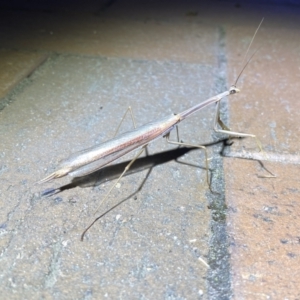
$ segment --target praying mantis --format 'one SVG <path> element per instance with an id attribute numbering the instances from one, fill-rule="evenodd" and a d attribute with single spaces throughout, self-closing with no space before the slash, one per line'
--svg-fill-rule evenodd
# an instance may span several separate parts
<path id="1" fill-rule="evenodd" d="M 146 148 L 148 144 L 161 137 L 165 137 L 168 143 L 183 146 L 195 147 L 205 151 L 207 176 L 207 182 L 211 191 L 213 192 L 209 181 L 208 170 L 208 162 L 207 151 L 205 147 L 201 145 L 196 145 L 184 143 L 179 141 L 170 141 L 169 137 L 171 132 L 179 123 L 205 107 L 213 103 L 217 104 L 216 114 L 214 120 L 214 131 L 236 137 L 251 137 L 256 139 L 259 148 L 262 150 L 260 143 L 254 134 L 242 133 L 232 131 L 224 124 L 220 118 L 220 101 L 224 98 L 240 92 L 237 86 L 238 80 L 246 67 L 256 52 L 255 51 L 242 69 L 235 82 L 228 90 L 214 96 L 179 113 L 163 117 L 115 137 L 96 146 L 84 150 L 74 154 L 64 161 L 56 171 L 39 181 L 39 183 L 44 183 L 54 179 L 69 175 L 73 177 L 80 177 L 85 176 L 94 172 L 132 151 L 138 149 L 134 158 L 130 161 L 116 181 L 110 188 L 102 200 L 98 207 L 107 199 L 111 192 L 117 185 L 125 174 Z M 81 237 L 82 241 L 85 234 L 100 217 L 98 217 L 86 228 Z M 256 35 L 263 21 L 263 19 L 257 28 L 246 53 L 245 58 Z M 129 108 L 133 122 L 134 120 L 131 109 Z"/>

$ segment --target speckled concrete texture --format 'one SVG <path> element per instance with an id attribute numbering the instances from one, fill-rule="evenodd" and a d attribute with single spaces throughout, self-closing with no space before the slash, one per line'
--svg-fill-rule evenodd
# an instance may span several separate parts
<path id="1" fill-rule="evenodd" d="M 300 49 L 298 7 L 226 2 L 166 1 L 131 1 L 77 1 L 65 4 L 57 2 L 2 4 L 0 27 L 1 44 L 0 53 L 0 137 L 0 290 L 2 299 L 295 299 L 299 298 L 299 192 L 299 155 L 297 137 L 299 133 L 299 102 L 297 98 Z M 161 138 L 150 145 L 148 155 L 139 158 L 102 206 L 97 210 L 98 204 L 135 153 L 129 154 L 114 164 L 84 178 L 66 177 L 41 185 L 35 183 L 55 170 L 59 163 L 73 153 L 98 144 L 112 137 L 126 109 L 131 105 L 138 126 L 166 115 L 179 112 L 226 89 L 234 82 L 241 67 L 246 49 L 262 16 L 266 18 L 254 42 L 253 50 L 260 48 L 238 82 L 241 93 L 222 102 L 222 119 L 234 131 L 256 134 L 264 150 L 260 153 L 255 138 L 234 139 L 230 147 L 224 142 L 227 137 L 213 132 L 214 105 L 203 110 L 179 125 L 180 139 L 187 143 L 207 145 L 213 193 L 207 187 L 204 152 L 197 149 L 173 146 Z M 95 217 L 103 214 L 102 218 L 90 229 L 82 243 L 79 235 Z M 121 133 L 133 128 L 128 116 L 121 126 Z M 268 178 L 268 170 L 275 174 L 276 178 Z M 49 193 L 55 187 L 57 193 Z M 171 137 L 176 140 L 175 130 Z"/>
<path id="2" fill-rule="evenodd" d="M 1 270 L 2 293 L 8 299 L 14 294 L 16 298 L 53 297 L 58 299 L 119 298 L 135 299 L 204 297 L 207 293 L 206 281 L 207 267 L 203 261 L 208 261 L 209 241 L 209 216 L 204 156 L 201 151 L 178 150 L 161 139 L 150 146 L 148 164 L 138 160 L 136 172 L 125 178 L 97 213 L 103 213 L 122 201 L 120 205 L 103 217 L 88 233 L 84 242 L 79 241 L 81 233 L 94 217 L 96 208 L 112 183 L 108 182 L 112 169 L 107 168 L 96 177 L 89 178 L 70 189 L 49 197 L 41 197 L 42 192 L 48 188 L 64 186 L 71 180 L 67 178 L 41 186 L 34 183 L 53 171 L 63 159 L 75 152 L 102 142 L 112 137 L 127 107 L 131 104 L 138 125 L 181 111 L 215 92 L 216 64 L 191 63 L 190 50 L 199 48 L 210 40 L 209 46 L 217 49 L 218 35 L 216 26 L 207 30 L 200 25 L 180 26 L 182 33 L 177 36 L 167 34 L 172 24 L 159 24 L 160 30 L 154 28 L 159 22 L 150 22 L 146 27 L 172 46 L 182 44 L 178 56 L 171 46 L 161 45 L 160 51 L 154 44 L 157 54 L 150 61 L 142 48 L 154 40 L 142 30 L 145 23 L 135 22 L 136 26 L 145 36 L 124 37 L 117 20 L 108 20 L 117 30 L 114 34 L 102 27 L 101 18 L 87 20 L 93 28 L 111 37 L 112 45 L 107 40 L 96 39 L 106 49 L 116 49 L 120 52 L 111 51 L 111 56 L 95 44 L 94 48 L 102 55 L 96 56 L 89 39 L 85 34 L 89 29 L 71 19 L 69 24 L 74 33 L 78 25 L 84 30 L 78 36 L 83 39 L 77 47 L 74 36 L 70 35 L 71 44 L 64 37 L 66 29 L 59 23 L 52 23 L 62 31 L 62 39 L 56 39 L 57 33 L 53 28 L 52 47 L 44 37 L 39 40 L 29 33 L 45 21 L 42 17 L 37 25 L 31 20 L 32 28 L 21 27 L 6 33 L 8 37 L 7 47 L 17 47 L 19 42 L 27 51 L 47 50 L 60 52 L 49 54 L 49 58 L 29 76 L 9 96 L 10 102 L 1 113 L 2 160 L 1 169 L 1 214 L 2 250 Z M 211 142 L 211 134 L 202 124 L 212 123 L 213 114 L 211 106 L 180 128 L 181 139 L 191 143 Z M 121 131 L 129 130 L 134 126 L 127 120 L 122 126 Z M 26 36 L 26 43 L 21 43 L 18 37 L 19 30 L 25 30 L 20 36 Z M 127 155 L 123 160 L 128 161 L 133 156 Z M 126 50 L 119 47 L 125 42 Z M 182 43 L 182 36 L 189 38 Z M 9 39 L 16 33 L 17 39 Z M 122 20 L 122 27 L 128 23 Z M 210 60 L 216 61 L 210 53 Z M 186 47 L 188 39 L 191 47 Z M 140 188 L 140 193 L 133 194 Z M 152 53 L 150 45 L 147 50 Z M 69 50 L 63 47 L 68 44 Z"/>
<path id="3" fill-rule="evenodd" d="M 44 189 L 69 182 L 69 178 L 41 186 L 33 183 L 54 170 L 60 161 L 75 152 L 111 138 L 123 114 L 129 104 L 133 106 L 138 124 L 149 121 L 165 114 L 172 114 L 169 99 L 174 103 L 172 109 L 181 110 L 189 104 L 181 96 L 189 93 L 191 100 L 198 96 L 200 82 L 204 82 L 204 77 L 213 77 L 211 68 L 202 66 L 129 60 L 68 56 L 56 56 L 51 58 L 31 76 L 27 86 L 4 111 L 1 121 L 9 127 L 9 134 L 2 132 L 2 140 L 5 144 L 2 154 L 8 163 L 3 171 L 6 189 L 1 196 L 12 198 L 2 211 L 4 222 L 4 249 L 10 252 L 5 260 L 3 277 L 12 276 L 15 286 L 34 286 L 57 289 L 57 296 L 62 297 L 68 293 L 79 299 L 86 293 L 111 297 L 139 297 L 144 294 L 150 297 L 172 293 L 184 296 L 190 294 L 198 295 L 201 289 L 204 293 L 206 267 L 198 260 L 207 256 L 209 213 L 204 195 L 207 191 L 203 155 L 195 151 L 183 157 L 178 152 L 178 158 L 184 164 L 173 161 L 168 164 L 160 164 L 153 169 L 137 198 L 132 197 L 105 217 L 90 230 L 84 243 L 79 241 L 81 232 L 92 219 L 98 204 L 107 191 L 109 184 L 99 185 L 95 182 L 92 187 L 84 188 L 77 187 L 48 198 L 41 198 L 40 194 Z M 119 188 L 112 193 L 107 204 L 99 210 L 100 214 L 131 195 L 142 183 L 148 172 L 144 172 L 126 177 Z M 197 138 L 193 133 L 194 126 L 201 128 L 202 119 L 197 119 L 180 132 L 187 140 L 196 143 Z M 150 154 L 175 150 L 162 141 L 158 141 L 149 147 Z M 37 270 L 28 273 L 26 279 L 19 273 L 25 269 L 24 263 L 34 264 L 37 259 Z M 13 268 L 9 267 L 18 255 L 22 257 Z M 185 281 L 192 277 L 197 279 L 187 286 Z M 202 90 L 206 95 L 210 91 L 203 86 Z M 192 168 L 183 162 L 196 164 Z M 69 283 L 67 288 L 64 284 L 67 276 Z M 188 183 L 194 182 L 192 189 Z"/>

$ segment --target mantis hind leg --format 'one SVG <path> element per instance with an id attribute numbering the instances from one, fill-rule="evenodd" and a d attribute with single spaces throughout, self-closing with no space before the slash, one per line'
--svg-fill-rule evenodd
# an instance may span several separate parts
<path id="1" fill-rule="evenodd" d="M 113 137 L 117 137 L 115 136 L 117 135 L 122 124 L 125 118 L 129 111 L 130 113 L 131 118 L 134 128 L 136 128 L 136 124 L 135 120 L 131 106 L 129 106 L 125 112 L 117 128 Z"/>
<path id="2" fill-rule="evenodd" d="M 206 173 L 206 180 L 210 190 L 213 194 L 220 194 L 212 190 L 211 182 L 209 178 L 209 173 L 208 158 L 207 149 L 205 146 L 192 144 L 181 142 L 183 141 L 179 141 L 179 137 L 178 126 L 176 126 L 177 136 L 177 141 L 170 141 L 169 136 L 171 134 L 166 135 L 166 139 L 168 143 L 180 146 L 194 147 L 199 149 L 204 150 L 205 155 Z"/>
<path id="3" fill-rule="evenodd" d="M 101 201 L 96 210 L 95 211 L 95 215 L 99 209 L 104 202 L 105 202 L 112 191 L 117 185 L 125 174 L 130 168 L 132 165 L 138 158 L 143 152 L 145 150 L 147 157 L 148 155 L 148 147 L 147 149 L 148 144 L 147 144 L 142 147 L 131 161 L 130 161 L 121 174 L 117 179 L 115 183 L 111 186 L 109 190 Z M 136 124 L 132 109 L 130 105 L 125 112 L 118 126 L 114 135 L 114 138 L 118 133 L 120 128 L 128 112 L 130 112 L 131 119 L 133 124 L 134 128 L 136 128 Z M 85 229 L 81 236 L 81 241 L 83 241 L 84 236 L 89 229 L 102 217 L 102 215 L 96 218 L 95 218 L 93 222 Z"/>
<path id="4" fill-rule="evenodd" d="M 142 153 L 145 149 L 147 145 L 146 145 L 142 147 L 135 156 L 129 163 L 113 185 L 111 186 L 109 190 L 104 197 L 100 203 L 95 211 L 95 213 L 97 212 L 100 207 L 108 197 L 113 189 L 115 188 L 125 174 L 130 168 L 131 166 L 137 159 Z M 94 219 L 94 220 L 84 231 L 81 236 L 81 241 L 83 241 L 84 236 L 89 229 L 102 217 L 102 215 L 98 217 Z"/>

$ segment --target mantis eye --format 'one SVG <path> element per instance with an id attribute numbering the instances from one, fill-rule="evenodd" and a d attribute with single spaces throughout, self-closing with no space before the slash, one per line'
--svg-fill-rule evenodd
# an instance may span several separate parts
<path id="1" fill-rule="evenodd" d="M 230 90 L 230 94 L 235 94 L 236 92 L 235 87 L 231 87 Z"/>
<path id="2" fill-rule="evenodd" d="M 234 94 L 239 92 L 240 90 L 234 86 L 231 86 L 230 91 L 229 89 L 230 94 Z"/>

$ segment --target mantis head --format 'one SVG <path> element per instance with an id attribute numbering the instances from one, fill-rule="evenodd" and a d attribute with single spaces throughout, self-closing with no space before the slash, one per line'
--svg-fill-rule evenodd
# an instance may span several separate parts
<path id="1" fill-rule="evenodd" d="M 230 94 L 233 94 L 241 92 L 240 91 L 238 88 L 237 89 L 235 85 L 232 85 L 229 90 Z"/>

